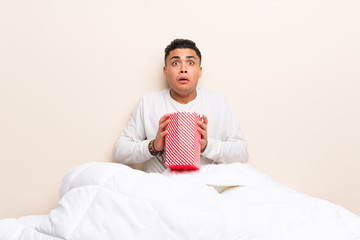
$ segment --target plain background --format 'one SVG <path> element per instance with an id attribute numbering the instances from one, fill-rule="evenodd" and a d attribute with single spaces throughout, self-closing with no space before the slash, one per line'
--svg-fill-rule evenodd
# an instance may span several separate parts
<path id="1" fill-rule="evenodd" d="M 111 162 L 113 145 L 127 123 L 132 109 L 144 93 L 163 89 L 166 85 L 162 73 L 164 48 L 175 38 L 188 38 L 195 41 L 203 54 L 203 73 L 199 87 L 219 91 L 228 97 L 237 112 L 242 132 L 248 143 L 251 164 L 280 183 L 309 195 L 330 201 L 360 215 L 360 80 L 360 2 L 347 0 L 272 1 L 258 0 L 211 1 L 207 0 L 104 1 L 0 0 L 0 162 L 0 218 L 15 217 L 32 214 L 46 214 L 57 205 L 59 188 L 64 174 L 73 167 L 91 161 Z"/>

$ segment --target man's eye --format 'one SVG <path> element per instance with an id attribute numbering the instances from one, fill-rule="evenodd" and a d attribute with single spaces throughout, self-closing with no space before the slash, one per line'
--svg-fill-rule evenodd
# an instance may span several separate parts
<path id="1" fill-rule="evenodd" d="M 171 64 L 174 66 L 178 65 L 179 63 L 176 61 L 175 61 Z"/>
<path id="2" fill-rule="evenodd" d="M 193 61 L 189 61 L 188 63 L 189 65 L 193 65 L 195 63 Z"/>

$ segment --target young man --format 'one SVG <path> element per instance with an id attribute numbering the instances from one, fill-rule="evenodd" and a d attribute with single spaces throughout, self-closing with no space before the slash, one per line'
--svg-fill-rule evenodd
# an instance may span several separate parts
<path id="1" fill-rule="evenodd" d="M 116 162 L 127 164 L 133 164 L 144 163 L 145 171 L 150 172 L 162 172 L 168 168 L 159 156 L 164 155 L 165 139 L 167 132 L 168 119 L 170 114 L 176 112 L 195 112 L 202 115 L 204 120 L 198 122 L 198 129 L 201 134 L 201 165 L 210 164 L 217 164 L 239 162 L 246 162 L 248 158 L 247 146 L 239 129 L 238 121 L 235 113 L 230 104 L 222 94 L 197 88 L 197 85 L 202 73 L 201 60 L 201 54 L 194 41 L 183 39 L 175 39 L 165 48 L 165 65 L 163 69 L 164 75 L 168 82 L 170 88 L 162 91 L 145 94 L 140 100 L 131 115 L 130 121 L 117 141 L 114 147 L 114 158 Z"/>

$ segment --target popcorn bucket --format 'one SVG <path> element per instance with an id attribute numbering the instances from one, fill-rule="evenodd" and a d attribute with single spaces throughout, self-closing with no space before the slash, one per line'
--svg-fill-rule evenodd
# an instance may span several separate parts
<path id="1" fill-rule="evenodd" d="M 170 169 L 175 170 L 198 170 L 200 167 L 200 154 L 201 148 L 200 141 L 201 135 L 198 130 L 198 126 L 197 122 L 201 121 L 201 117 L 195 113 L 183 112 L 178 112 L 170 115 L 169 119 L 169 123 L 167 127 L 168 132 L 166 136 L 166 164 Z"/>

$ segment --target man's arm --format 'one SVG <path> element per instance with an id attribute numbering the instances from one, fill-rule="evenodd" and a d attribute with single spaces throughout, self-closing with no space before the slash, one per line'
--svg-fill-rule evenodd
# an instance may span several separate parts
<path id="1" fill-rule="evenodd" d="M 217 163 L 229 163 L 240 162 L 244 163 L 248 161 L 248 156 L 247 145 L 243 137 L 239 127 L 238 120 L 234 111 L 230 103 L 226 100 L 225 115 L 225 122 L 223 132 L 223 140 L 218 139 L 208 138 L 206 147 L 204 151 L 202 152 L 202 156 L 212 160 Z"/>
<path id="2" fill-rule="evenodd" d="M 143 107 L 143 103 L 144 99 L 141 99 L 138 104 L 132 112 L 130 120 L 128 124 L 119 138 L 115 144 L 113 154 L 115 161 L 120 163 L 127 164 L 137 164 L 142 163 L 154 157 L 149 151 L 153 148 L 157 152 L 163 151 L 165 144 L 165 136 L 167 132 L 166 128 L 168 124 L 170 114 L 166 114 L 160 118 L 159 123 L 158 129 L 155 128 L 150 130 L 148 129 L 145 130 L 145 121 Z M 156 137 L 153 139 L 149 139 L 149 137 L 145 134 L 151 132 L 156 133 Z M 155 124 L 147 124 L 147 126 L 156 126 Z M 147 117 L 148 121 L 151 118 Z"/>
<path id="3" fill-rule="evenodd" d="M 157 134 L 155 139 L 154 140 L 154 147 L 157 152 L 160 152 L 164 150 L 165 144 L 165 137 L 168 132 L 167 130 L 167 126 L 169 122 L 169 118 L 171 114 L 168 113 L 161 117 L 159 121 L 159 126 Z"/>
<path id="4" fill-rule="evenodd" d="M 117 140 L 114 146 L 113 155 L 115 162 L 126 164 L 135 164 L 142 163 L 148 160 L 153 157 L 148 150 L 148 145 L 152 139 L 146 139 L 143 114 L 142 107 L 143 109 L 142 98 L 135 108 L 132 113 L 128 124 L 123 131 L 121 135 Z"/>

